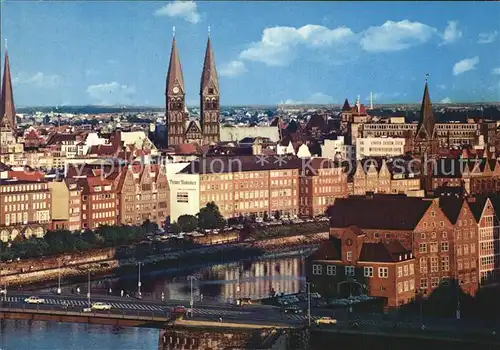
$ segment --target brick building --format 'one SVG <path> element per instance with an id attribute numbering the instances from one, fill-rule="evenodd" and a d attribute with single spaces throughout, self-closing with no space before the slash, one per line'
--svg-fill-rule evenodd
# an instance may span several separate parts
<path id="1" fill-rule="evenodd" d="M 122 168 L 117 178 L 116 187 L 119 205 L 118 210 L 118 222 L 122 224 L 139 225 L 148 220 L 157 224 L 162 228 L 169 213 L 169 189 L 166 174 L 159 165 L 145 165 L 139 164 L 127 166 Z"/>
<path id="2" fill-rule="evenodd" d="M 355 226 L 349 226 L 344 230 L 339 238 L 331 236 L 320 248 L 307 259 L 306 268 L 307 279 L 314 284 L 315 288 L 322 296 L 347 297 L 354 295 L 366 294 L 377 297 L 385 298 L 387 306 L 394 307 L 408 302 L 414 298 L 416 289 L 415 280 L 415 260 L 411 251 L 406 248 L 398 241 L 385 241 L 373 242 L 362 230 Z"/>
<path id="3" fill-rule="evenodd" d="M 333 204 L 336 198 L 347 197 L 347 176 L 343 168 L 330 159 L 324 158 L 313 158 L 308 161 L 307 165 L 301 173 L 300 177 L 299 196 L 299 215 L 302 217 L 312 217 L 324 215 L 329 206 Z"/>
<path id="4" fill-rule="evenodd" d="M 371 242 L 387 242 L 398 240 L 407 250 L 412 252 L 415 259 L 415 278 L 416 288 L 421 293 L 428 294 L 442 283 L 447 284 L 452 279 L 459 281 L 463 290 L 471 294 L 475 293 L 478 287 L 477 278 L 477 264 L 473 261 L 477 259 L 477 230 L 473 214 L 465 200 L 461 198 L 454 197 L 430 199 L 424 198 L 407 197 L 402 195 L 371 195 L 366 197 L 354 196 L 344 199 L 338 199 L 329 210 L 331 218 L 331 224 L 330 235 L 341 239 L 344 232 L 349 226 L 354 225 L 363 231 L 366 236 L 365 240 Z"/>

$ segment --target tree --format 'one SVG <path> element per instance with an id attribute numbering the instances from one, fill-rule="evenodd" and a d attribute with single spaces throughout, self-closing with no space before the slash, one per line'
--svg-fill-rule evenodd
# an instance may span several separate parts
<path id="1" fill-rule="evenodd" d="M 201 208 L 198 214 L 198 221 L 200 229 L 223 229 L 226 223 L 224 219 L 219 210 L 218 206 L 213 202 L 209 202 L 205 207 Z"/>
<path id="2" fill-rule="evenodd" d="M 263 220 L 264 222 L 268 222 L 269 220 L 269 215 L 267 211 L 265 212 L 264 212 L 263 216 Z"/>
<path id="3" fill-rule="evenodd" d="M 158 231 L 158 226 L 157 224 L 152 222 L 148 219 L 147 219 L 143 222 L 142 226 L 146 233 L 154 233 L 157 229 Z"/>
<path id="4" fill-rule="evenodd" d="M 255 223 L 256 221 L 256 217 L 255 213 L 253 213 L 249 216 L 251 217 L 249 218 L 251 223 Z"/>
<path id="5" fill-rule="evenodd" d="M 198 219 L 196 216 L 185 214 L 178 217 L 177 223 L 179 226 L 181 230 L 181 232 L 191 232 L 196 230 L 198 226 Z"/>
<path id="6" fill-rule="evenodd" d="M 176 222 L 174 222 L 170 224 L 169 231 L 170 233 L 177 234 L 181 232 L 183 232 L 182 231 L 179 224 Z"/>
<path id="7" fill-rule="evenodd" d="M 274 215 L 274 216 L 276 220 L 280 220 L 281 216 L 280 212 L 278 211 L 276 211 Z"/>

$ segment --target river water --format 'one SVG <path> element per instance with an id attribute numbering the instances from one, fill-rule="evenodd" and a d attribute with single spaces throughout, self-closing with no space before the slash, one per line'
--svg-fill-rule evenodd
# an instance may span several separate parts
<path id="1" fill-rule="evenodd" d="M 141 291 L 145 293 L 165 293 L 165 299 L 190 299 L 190 283 L 186 277 L 193 274 L 196 278 L 193 284 L 193 293 L 197 299 L 202 293 L 204 297 L 216 298 L 222 300 L 237 297 L 248 297 L 257 298 L 267 296 L 272 288 L 277 292 L 294 293 L 304 289 L 304 256 L 297 256 L 288 258 L 270 259 L 215 265 L 182 272 L 159 273 L 141 276 Z M 91 349 L 108 350 L 122 349 L 129 350 L 157 349 L 158 344 L 159 330 L 139 328 L 124 328 L 116 329 L 112 327 L 91 325 L 57 323 L 33 321 L 16 321 L 8 320 L 1 323 L 0 332 L 0 350 L 87 350 Z M 114 280 L 93 282 L 92 288 L 111 289 L 117 291 L 121 288 L 132 291 L 137 289 L 139 274 L 135 276 Z"/>

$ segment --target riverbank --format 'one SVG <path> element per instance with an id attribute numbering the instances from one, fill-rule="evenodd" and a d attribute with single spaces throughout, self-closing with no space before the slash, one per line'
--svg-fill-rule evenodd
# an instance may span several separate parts
<path id="1" fill-rule="evenodd" d="M 315 233 L 317 234 L 304 235 L 247 242 L 200 247 L 183 251 L 154 255 L 140 260 L 145 272 L 172 269 L 188 269 L 195 265 L 199 265 L 201 260 L 205 265 L 223 262 L 231 262 L 249 258 L 276 257 L 297 254 L 302 249 L 317 245 L 322 241 L 328 238 L 328 233 Z M 33 288 L 45 287 L 54 284 L 60 276 L 67 283 L 75 283 L 86 280 L 89 270 L 93 279 L 111 278 L 135 273 L 139 260 L 135 258 L 121 259 L 110 259 L 92 260 L 88 262 L 46 269 L 2 276 L 2 283 L 12 287 L 21 286 L 25 289 L 27 285 Z"/>

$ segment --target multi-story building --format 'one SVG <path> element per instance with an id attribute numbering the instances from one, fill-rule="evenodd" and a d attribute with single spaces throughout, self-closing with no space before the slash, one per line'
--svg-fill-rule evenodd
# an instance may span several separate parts
<path id="1" fill-rule="evenodd" d="M 192 162 L 181 171 L 173 176 L 169 180 L 171 195 L 171 219 L 175 221 L 181 214 L 197 214 L 200 208 L 213 200 L 218 206 L 223 216 L 227 218 L 254 215 L 261 218 L 266 213 L 271 216 L 277 212 L 283 217 L 296 217 L 299 213 L 299 173 L 307 162 L 296 157 L 283 157 L 274 159 L 268 156 L 222 157 L 207 157 Z"/>
<path id="2" fill-rule="evenodd" d="M 379 193 L 405 194 L 416 193 L 421 190 L 421 181 L 416 169 L 412 169 L 411 162 L 402 158 L 388 160 L 381 158 L 373 158 L 359 161 L 355 163 L 356 167 L 350 171 L 349 180 L 349 193 L 356 195 L 363 195 L 368 192 Z"/>
<path id="3" fill-rule="evenodd" d="M 367 138 L 358 138 L 356 142 L 356 159 L 360 160 L 360 159 L 372 157 L 391 157 L 404 155 L 405 151 L 405 138 L 380 137 L 376 138 L 372 137 Z"/>
<path id="4" fill-rule="evenodd" d="M 477 234 L 477 248 L 478 282 L 482 285 L 497 283 L 500 281 L 500 222 L 497 214 L 500 207 L 500 203 L 498 197 L 489 198 L 483 197 L 471 197 L 467 200 L 474 215 L 478 233 Z"/>
<path id="5" fill-rule="evenodd" d="M 326 158 L 313 158 L 308 161 L 307 165 L 300 174 L 299 199 L 299 215 L 303 217 L 312 217 L 324 215 L 329 206 L 333 204 L 337 198 L 346 197 L 348 193 L 347 186 L 347 175 L 342 167 L 330 159 Z"/>
<path id="6" fill-rule="evenodd" d="M 170 197 L 168 184 L 166 174 L 159 165 L 150 165 L 134 164 L 121 169 L 117 179 L 116 185 L 119 204 L 118 222 L 122 224 L 139 225 L 148 220 L 157 224 L 163 228 L 166 219 L 169 215 L 169 203 Z"/>
<path id="7" fill-rule="evenodd" d="M 34 181 L 11 179 L 0 179 L 0 238 L 3 242 L 13 240 L 19 237 L 24 237 L 28 238 L 32 236 L 43 237 L 48 228 L 51 218 L 51 195 L 48 183 L 42 180 L 38 181 Z"/>
<path id="8" fill-rule="evenodd" d="M 325 296 L 346 297 L 363 294 L 369 294 L 370 296 L 384 298 L 388 307 L 395 307 L 410 302 L 415 296 L 416 289 L 415 276 L 415 259 L 411 250 L 406 248 L 396 240 L 375 242 L 369 239 L 366 233 L 356 226 L 349 226 L 337 237 L 331 236 L 329 240 L 323 243 L 318 250 L 307 259 L 306 268 L 306 276 L 308 281 L 314 285 L 314 290 Z"/>
<path id="9" fill-rule="evenodd" d="M 356 226 L 366 234 L 366 239 L 373 242 L 397 240 L 407 249 L 412 251 L 416 261 L 415 270 L 416 285 L 420 293 L 428 294 L 442 283 L 446 284 L 453 280 L 458 280 L 461 284 L 461 289 L 473 295 L 478 288 L 477 277 L 477 265 L 471 262 L 477 258 L 477 248 L 474 242 L 476 232 L 473 215 L 465 200 L 453 197 L 434 199 L 411 197 L 400 195 L 371 195 L 365 197 L 355 196 L 344 199 L 338 199 L 331 208 L 331 235 L 341 238 L 345 229 L 352 225 Z"/>
<path id="10" fill-rule="evenodd" d="M 115 177 L 112 175 L 106 175 L 96 171 L 93 176 L 80 177 L 76 178 L 78 186 L 82 187 L 82 229 L 94 229 L 103 225 L 116 225 L 118 216 L 116 190 L 114 186 Z"/>
<path id="11" fill-rule="evenodd" d="M 79 185 L 77 180 L 73 178 L 67 178 L 61 181 L 54 181 L 49 183 L 49 187 L 51 191 L 52 205 L 52 223 L 51 228 L 55 230 L 61 230 L 78 231 L 82 229 L 82 189 Z"/>

